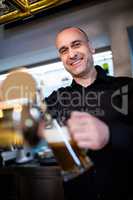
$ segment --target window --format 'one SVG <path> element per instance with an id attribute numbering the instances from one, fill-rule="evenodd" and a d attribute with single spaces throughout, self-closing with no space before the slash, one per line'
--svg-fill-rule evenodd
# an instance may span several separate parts
<path id="1" fill-rule="evenodd" d="M 46 64 L 48 65 L 43 65 L 27 69 L 32 75 L 35 79 L 37 83 L 37 87 L 41 89 L 42 91 L 43 96 L 46 97 L 50 95 L 54 90 L 56 90 L 61 87 L 65 87 L 71 84 L 72 80 L 72 78 L 70 74 L 64 69 L 62 62 L 55 62 L 57 63 Z M 97 65 L 97 64 L 102 66 L 106 71 L 109 75 L 113 75 L 113 67 L 112 56 L 112 52 L 110 51 L 106 51 L 100 53 L 94 54 L 94 64 Z M 6 74 L 0 76 L 0 81 L 4 80 L 4 79 L 6 76 Z"/>
<path id="2" fill-rule="evenodd" d="M 106 71 L 108 75 L 113 75 L 113 65 L 112 56 L 112 52 L 110 51 L 104 51 L 106 52 L 102 52 L 94 54 L 93 58 L 94 56 L 94 63 L 95 65 L 99 65 Z"/>

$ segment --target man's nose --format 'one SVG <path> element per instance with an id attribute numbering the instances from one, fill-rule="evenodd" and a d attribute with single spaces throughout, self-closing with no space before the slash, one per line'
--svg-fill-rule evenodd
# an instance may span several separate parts
<path id="1" fill-rule="evenodd" d="M 69 58 L 73 59 L 74 58 L 77 56 L 76 50 L 75 52 L 73 49 L 69 49 Z"/>

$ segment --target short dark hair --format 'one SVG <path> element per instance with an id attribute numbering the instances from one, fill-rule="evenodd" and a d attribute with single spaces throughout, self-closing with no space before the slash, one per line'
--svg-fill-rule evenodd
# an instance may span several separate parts
<path id="1" fill-rule="evenodd" d="M 74 26 L 69 26 L 62 28 L 57 34 L 57 35 L 67 29 L 69 29 L 74 28 L 79 30 L 84 36 L 87 41 L 89 41 L 87 33 L 82 29 L 78 27 Z"/>

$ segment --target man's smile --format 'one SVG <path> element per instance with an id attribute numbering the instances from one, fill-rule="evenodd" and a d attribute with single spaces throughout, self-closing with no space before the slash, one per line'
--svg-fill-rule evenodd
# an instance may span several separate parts
<path id="1" fill-rule="evenodd" d="M 70 65 L 73 67 L 78 67 L 80 64 L 81 66 L 81 64 L 83 60 L 83 58 L 79 58 L 81 59 L 77 59 L 75 60 L 70 62 Z"/>

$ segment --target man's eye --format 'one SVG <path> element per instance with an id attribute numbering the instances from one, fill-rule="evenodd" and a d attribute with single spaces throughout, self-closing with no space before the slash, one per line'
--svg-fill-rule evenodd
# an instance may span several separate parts
<path id="1" fill-rule="evenodd" d="M 67 51 L 67 49 L 62 49 L 61 51 L 60 49 L 60 54 L 65 54 Z"/>
<path id="2" fill-rule="evenodd" d="M 77 42 L 73 44 L 73 47 L 76 48 L 81 46 L 81 43 Z"/>

